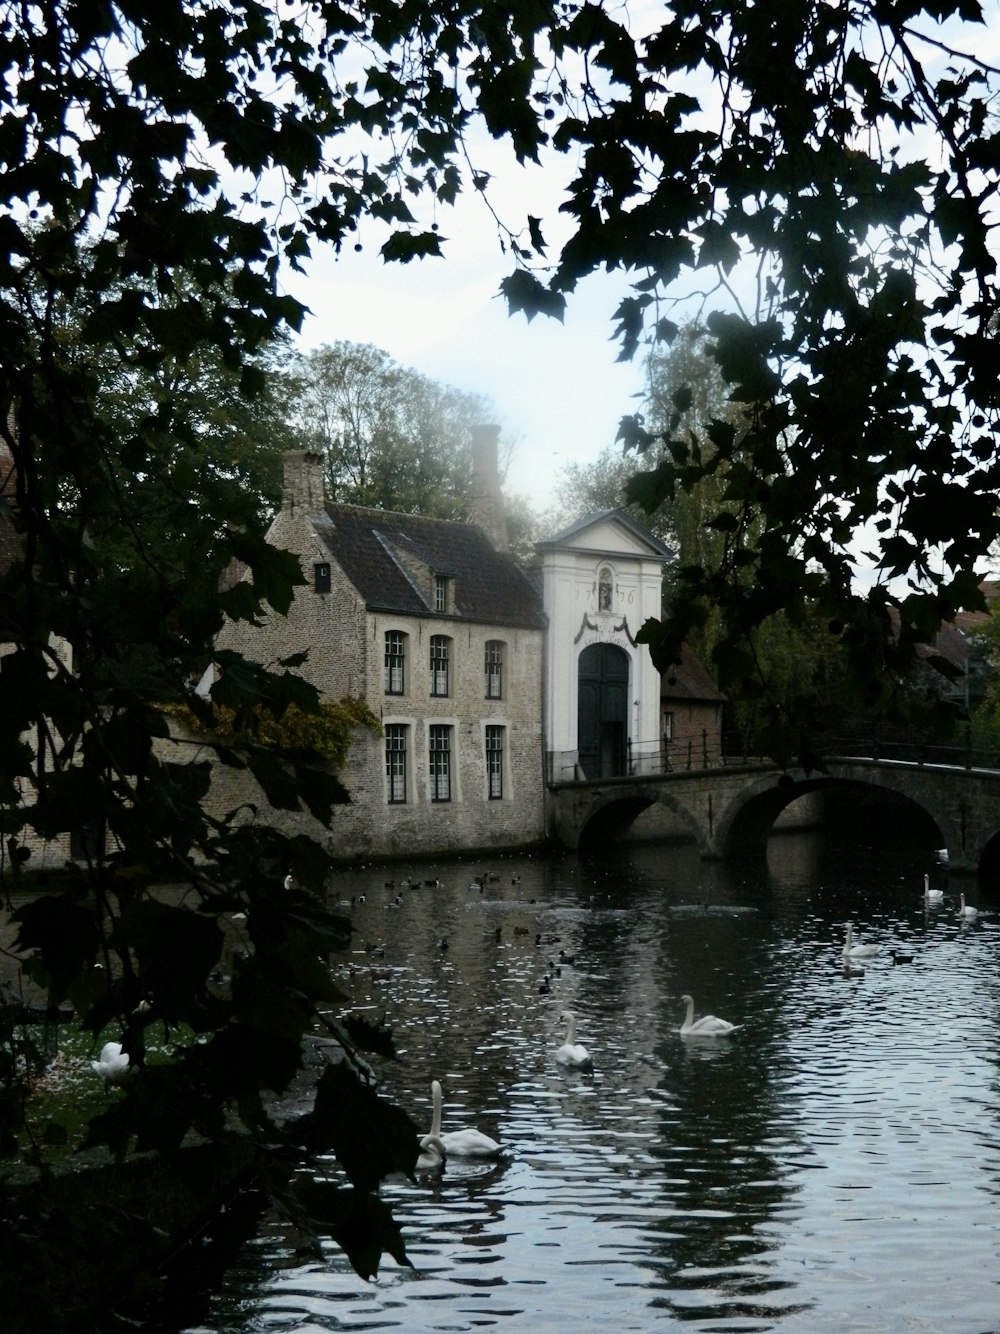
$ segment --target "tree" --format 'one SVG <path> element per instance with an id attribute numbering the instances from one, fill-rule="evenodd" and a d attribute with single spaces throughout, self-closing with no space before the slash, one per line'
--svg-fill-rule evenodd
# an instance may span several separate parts
<path id="1" fill-rule="evenodd" d="M 618 445 L 605 447 L 594 461 L 588 464 L 573 462 L 564 465 L 560 479 L 558 512 L 552 516 L 552 526 L 564 526 L 598 510 L 623 507 L 667 544 L 676 545 L 673 507 L 663 506 L 648 514 L 641 504 L 628 505 L 627 494 L 630 483 L 643 466 L 643 462 L 637 455 L 624 452 Z"/>
<path id="2" fill-rule="evenodd" d="M 666 592 L 667 607 L 697 578 L 720 573 L 725 565 L 727 536 L 736 522 L 745 524 L 749 541 L 760 538 L 760 518 L 731 498 L 755 463 L 738 445 L 747 425 L 743 404 L 732 401 L 705 329 L 690 323 L 677 330 L 647 359 L 647 393 L 643 408 L 644 427 L 660 439 L 660 456 L 626 455 L 636 464 L 625 493 L 642 496 L 648 486 L 658 486 L 657 468 L 670 463 L 671 455 L 661 442 L 671 440 L 683 459 L 705 469 L 694 487 L 676 486 L 661 508 L 669 513 L 678 555 Z M 738 628 L 724 624 L 722 605 L 713 600 L 704 602 L 690 627 L 688 644 L 726 685 L 730 718 L 745 750 L 782 749 L 780 734 L 774 732 L 775 716 L 811 716 L 831 724 L 831 646 L 820 619 L 808 605 L 793 625 L 783 609 Z M 729 577 L 741 593 L 749 590 L 753 570 L 735 566 Z M 717 456 L 712 434 L 733 433 L 733 449 Z"/>
<path id="3" fill-rule="evenodd" d="M 490 199 L 490 174 L 478 164 L 476 126 L 509 143 L 517 160 L 568 166 L 558 221 L 529 213 L 499 228 L 510 271 L 500 284 L 511 311 L 557 315 L 587 273 L 620 268 L 633 282 L 616 315 L 624 355 L 671 329 L 664 305 L 685 275 L 718 304 L 704 315 L 718 364 L 747 427 L 710 422 L 711 458 L 628 417 L 621 431 L 630 448 L 666 449 L 641 497 L 649 510 L 732 462 L 724 509 L 712 516 L 724 539 L 719 568 L 691 571 L 667 621 L 643 628 L 656 660 L 667 664 L 709 602 L 723 609 L 727 671 L 739 673 L 745 630 L 782 611 L 794 625 L 816 612 L 850 656 L 849 676 L 865 709 L 888 710 L 899 677 L 942 617 L 982 604 L 975 567 L 998 535 L 994 316 L 998 300 L 991 214 L 1000 168 L 994 107 L 998 78 L 961 29 L 983 24 L 979 4 L 800 0 L 769 6 L 686 1 L 630 32 L 623 9 L 595 3 L 344 5 L 256 0 L 121 0 L 116 4 L 0 5 L 5 64 L 0 93 L 0 160 L 7 207 L 0 218 L 0 430 L 16 465 L 16 492 L 2 503 L 19 541 L 0 590 L 3 659 L 0 767 L 5 884 L 21 866 L 26 822 L 49 835 L 105 821 L 113 851 L 78 862 L 68 886 L 21 915 L 21 944 L 54 996 L 72 996 L 95 1033 L 114 1019 L 141 1064 L 145 980 L 155 978 L 158 1005 L 208 1038 L 152 1082 L 139 1081 L 92 1134 L 116 1147 L 173 1145 L 189 1126 L 217 1136 L 229 1107 L 269 1135 L 259 1090 L 286 1086 L 327 979 L 314 963 L 337 930 L 311 901 L 272 896 L 290 859 L 306 884 L 322 885 L 323 856 L 306 845 L 261 847 L 250 833 L 206 820 L 200 767 L 168 765 L 156 753 L 165 703 L 187 703 L 221 617 L 284 607 L 300 571 L 263 543 L 255 499 L 220 471 L 182 481 L 152 543 L 131 515 L 153 512 L 174 445 L 150 424 L 122 435 L 100 401 L 108 354 L 147 371 L 210 351 L 250 398 L 261 390 L 257 357 L 277 326 L 297 327 L 303 310 L 280 289 L 283 264 L 304 265 L 314 244 L 355 245 L 359 228 L 387 227 L 383 257 L 404 262 L 446 251 L 436 217 L 466 186 Z M 254 746 L 225 755 L 319 812 L 338 790 L 310 755 Z M 316 706 L 287 663 L 268 673 L 232 659 L 218 701 L 234 712 Z M 256 949 L 232 997 L 221 1006 L 203 987 L 222 909 L 240 909 Z M 51 315 L 71 297 L 93 362 L 66 355 Z M 859 532 L 884 579 L 862 596 L 851 587 Z M 166 912 L 148 891 L 167 875 L 193 887 L 191 903 Z M 345 1139 L 341 1152 L 367 1200 L 388 1160 L 359 1163 Z M 99 997 L 81 986 L 102 950 L 118 959 Z M 235 557 L 250 569 L 250 582 L 220 595 L 217 574 Z M 910 578 L 894 635 L 887 579 Z M 793 717 L 775 752 L 792 754 L 804 721 Z M 280 1023 L 250 1001 L 280 997 Z M 545 233 L 568 232 L 551 261 Z M 72 671 L 53 645 L 72 646 Z"/>
<path id="4" fill-rule="evenodd" d="M 482 397 L 457 391 L 396 363 L 381 348 L 342 342 L 317 348 L 300 357 L 293 373 L 290 415 L 293 430 L 305 444 L 325 454 L 327 494 L 341 502 L 454 519 L 465 518 L 472 473 L 470 428 L 493 419 L 492 409 Z"/>

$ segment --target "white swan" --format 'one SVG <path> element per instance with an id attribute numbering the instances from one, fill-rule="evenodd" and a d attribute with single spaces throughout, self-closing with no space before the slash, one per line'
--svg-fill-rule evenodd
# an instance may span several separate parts
<path id="1" fill-rule="evenodd" d="M 849 921 L 846 925 L 846 931 L 843 955 L 845 959 L 852 959 L 872 957 L 878 952 L 879 946 L 874 944 L 853 944 L 853 926 Z"/>
<path id="2" fill-rule="evenodd" d="M 593 1065 L 592 1057 L 586 1047 L 575 1042 L 576 1026 L 576 1017 L 572 1012 L 565 1010 L 560 1013 L 559 1019 L 567 1023 L 566 1042 L 555 1051 L 555 1060 L 559 1063 L 576 1069 L 591 1069 Z"/>
<path id="3" fill-rule="evenodd" d="M 446 1155 L 456 1157 L 497 1157 L 502 1151 L 502 1145 L 478 1129 L 471 1128 L 442 1134 L 441 1126 L 442 1116 L 442 1091 L 440 1082 L 434 1079 L 431 1086 L 432 1098 L 432 1121 L 430 1133 L 424 1139 L 437 1140 L 442 1144 Z"/>
<path id="4" fill-rule="evenodd" d="M 925 873 L 924 880 L 924 892 L 925 900 L 929 903 L 938 903 L 944 900 L 944 890 L 936 888 L 932 889 L 929 883 L 929 875 Z"/>
<path id="5" fill-rule="evenodd" d="M 106 1085 L 113 1082 L 120 1082 L 129 1072 L 130 1062 L 128 1054 L 123 1051 L 122 1044 L 115 1042 L 108 1042 L 103 1046 L 98 1060 L 91 1062 L 92 1069 L 103 1078 Z"/>
<path id="6" fill-rule="evenodd" d="M 712 1015 L 703 1016 L 697 1020 L 694 1019 L 694 999 L 686 994 L 681 997 L 681 1001 L 686 1007 L 686 1016 L 679 1030 L 681 1038 L 710 1037 L 728 1036 L 742 1026 L 736 1025 Z"/>
<path id="7" fill-rule="evenodd" d="M 421 1152 L 418 1157 L 415 1167 L 415 1171 L 439 1171 L 444 1169 L 446 1158 L 446 1149 L 440 1137 L 432 1132 L 422 1138 L 419 1145 Z"/>
<path id="8" fill-rule="evenodd" d="M 971 905 L 966 905 L 964 892 L 960 894 L 960 906 L 958 915 L 960 919 L 967 921 L 974 921 L 978 916 L 978 909 Z"/>

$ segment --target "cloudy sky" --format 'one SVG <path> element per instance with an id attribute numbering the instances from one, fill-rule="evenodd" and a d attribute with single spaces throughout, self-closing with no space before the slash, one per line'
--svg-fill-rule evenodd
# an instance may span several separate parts
<path id="1" fill-rule="evenodd" d="M 611 340 L 614 310 L 629 288 L 624 276 L 600 274 L 584 282 L 570 300 L 564 323 L 539 316 L 529 323 L 522 315 L 510 316 L 497 289 L 514 264 L 501 249 L 496 224 L 479 195 L 472 194 L 438 218 L 446 258 L 387 265 L 378 255 L 383 236 L 375 227 L 361 233 L 361 253 L 346 245 L 341 255 L 318 251 L 305 278 L 288 275 L 288 288 L 311 310 L 300 339 L 306 348 L 340 339 L 379 346 L 401 364 L 463 391 L 481 394 L 492 400 L 505 442 L 516 442 L 506 490 L 528 497 L 538 510 L 555 502 L 561 468 L 569 461 L 590 462 L 615 439 L 620 416 L 637 408 L 643 380 L 641 357 L 630 363 L 617 363 L 618 346 Z M 558 201 L 559 164 L 550 163 L 545 171 L 497 165 L 492 199 L 508 223 L 520 223 L 528 212 L 554 218 Z M 547 231 L 552 258 L 558 249 Z"/>

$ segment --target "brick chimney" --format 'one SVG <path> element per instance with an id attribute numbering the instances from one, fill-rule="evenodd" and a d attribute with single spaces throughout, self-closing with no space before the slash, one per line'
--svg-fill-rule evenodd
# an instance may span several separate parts
<path id="1" fill-rule="evenodd" d="M 323 454 L 306 451 L 289 451 L 284 453 L 284 479 L 282 505 L 285 510 L 293 514 L 299 511 L 309 514 L 322 514 L 324 510 Z"/>
<path id="2" fill-rule="evenodd" d="M 473 472 L 468 514 L 468 521 L 482 528 L 496 549 L 506 551 L 509 545 L 506 522 L 499 480 L 498 459 L 498 440 L 500 427 L 491 423 L 472 426 Z"/>

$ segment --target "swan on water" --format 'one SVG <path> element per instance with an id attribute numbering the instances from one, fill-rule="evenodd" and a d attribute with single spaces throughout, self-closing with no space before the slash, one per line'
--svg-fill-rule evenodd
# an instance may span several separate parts
<path id="1" fill-rule="evenodd" d="M 567 1030 L 566 1041 L 555 1051 L 555 1060 L 559 1063 L 576 1069 L 591 1069 L 593 1065 L 592 1057 L 586 1047 L 576 1042 L 576 1017 L 574 1013 L 568 1010 L 563 1010 L 559 1016 L 560 1020 L 567 1022 Z"/>
<path id="2" fill-rule="evenodd" d="M 440 1137 L 432 1132 L 424 1136 L 420 1141 L 419 1146 L 421 1150 L 414 1169 L 420 1171 L 439 1171 L 444 1169 L 447 1154 L 445 1147 Z"/>
<path id="3" fill-rule="evenodd" d="M 937 903 L 943 901 L 944 895 L 944 890 L 937 888 L 931 888 L 929 882 L 929 875 L 925 873 L 924 880 L 924 892 L 925 900 L 930 903 Z"/>
<path id="4" fill-rule="evenodd" d="M 879 946 L 874 944 L 862 944 L 853 942 L 853 926 L 849 921 L 846 925 L 846 932 L 843 950 L 843 956 L 850 959 L 872 957 L 878 952 Z"/>
<path id="5" fill-rule="evenodd" d="M 967 921 L 975 920 L 978 916 L 978 909 L 971 905 L 966 905 L 964 892 L 960 894 L 960 906 L 958 915 L 960 919 Z"/>
<path id="6" fill-rule="evenodd" d="M 106 1085 L 113 1082 L 119 1082 L 126 1076 L 129 1071 L 130 1062 L 128 1054 L 123 1051 L 121 1042 L 108 1042 L 103 1046 L 98 1060 L 91 1062 L 93 1070 L 102 1077 Z"/>
<path id="7" fill-rule="evenodd" d="M 446 1155 L 457 1157 L 497 1157 L 502 1151 L 502 1145 L 478 1129 L 471 1128 L 445 1133 L 441 1130 L 442 1114 L 442 1091 L 440 1082 L 434 1079 L 431 1086 L 432 1098 L 432 1121 L 430 1134 L 425 1138 L 439 1141 L 443 1146 Z"/>
<path id="8" fill-rule="evenodd" d="M 706 1037 L 719 1037 L 729 1035 L 741 1027 L 713 1015 L 707 1015 L 694 1020 L 694 1000 L 690 995 L 686 994 L 681 997 L 681 1003 L 686 1006 L 686 1016 L 679 1030 L 681 1038 Z"/>

